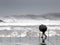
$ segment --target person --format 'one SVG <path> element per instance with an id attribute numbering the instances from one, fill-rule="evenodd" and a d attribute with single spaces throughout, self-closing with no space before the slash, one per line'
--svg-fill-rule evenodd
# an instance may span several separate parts
<path id="1" fill-rule="evenodd" d="M 47 37 L 45 33 L 47 30 L 47 26 L 42 24 L 39 26 L 39 29 L 42 33 L 42 37 L 41 37 L 44 41 Z M 45 36 L 45 39 L 43 39 L 43 36 Z"/>

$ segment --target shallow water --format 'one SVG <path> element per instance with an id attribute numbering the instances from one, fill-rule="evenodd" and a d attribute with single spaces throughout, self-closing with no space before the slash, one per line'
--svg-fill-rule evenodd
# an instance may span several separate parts
<path id="1" fill-rule="evenodd" d="M 0 37 L 0 45 L 40 45 L 41 41 L 41 39 L 37 37 L 28 37 L 20 38 L 22 37 L 16 38 L 18 37 L 12 37 L 14 38 L 10 37 L 9 38 L 7 37 L 2 37 L 4 38 Z M 45 41 L 47 45 L 60 45 L 60 37 L 55 37 L 57 36 L 53 37 L 46 38 L 48 39 Z"/>

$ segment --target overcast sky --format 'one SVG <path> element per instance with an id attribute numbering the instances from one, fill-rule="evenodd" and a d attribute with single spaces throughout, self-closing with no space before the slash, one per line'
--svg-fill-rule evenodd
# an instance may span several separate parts
<path id="1" fill-rule="evenodd" d="M 9 15 L 7 16 L 11 15 L 15 15 L 28 14 L 41 14 L 55 12 L 60 12 L 60 0 L 0 0 L 0 16 L 4 16 Z"/>

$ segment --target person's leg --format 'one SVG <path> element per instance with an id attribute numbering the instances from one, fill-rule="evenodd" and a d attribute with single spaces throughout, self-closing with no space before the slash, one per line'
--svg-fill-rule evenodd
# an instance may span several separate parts
<path id="1" fill-rule="evenodd" d="M 47 36 L 46 36 L 45 32 L 43 32 L 41 37 L 42 39 L 44 35 L 46 40 Z"/>
<path id="2" fill-rule="evenodd" d="M 43 38 L 44 33 L 43 32 L 41 38 Z"/>
<path id="3" fill-rule="evenodd" d="M 47 39 L 47 35 L 45 33 L 44 36 L 45 34 L 45 39 Z"/>

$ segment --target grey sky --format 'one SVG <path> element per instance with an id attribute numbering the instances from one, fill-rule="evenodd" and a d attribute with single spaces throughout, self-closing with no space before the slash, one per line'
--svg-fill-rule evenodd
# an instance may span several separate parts
<path id="1" fill-rule="evenodd" d="M 60 0 L 0 0 L 0 16 L 12 15 L 16 15 L 27 14 L 42 14 L 52 12 L 60 12 Z"/>

